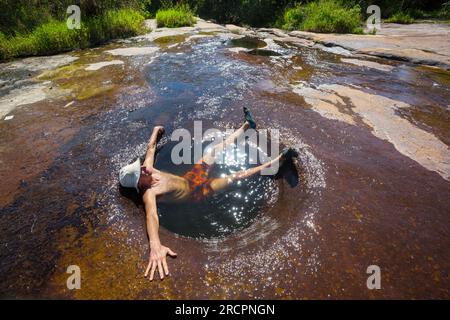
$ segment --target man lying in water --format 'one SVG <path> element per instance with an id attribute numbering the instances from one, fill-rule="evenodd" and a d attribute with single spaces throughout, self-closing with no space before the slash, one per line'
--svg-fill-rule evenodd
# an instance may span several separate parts
<path id="1" fill-rule="evenodd" d="M 149 273 L 152 281 L 157 268 L 161 279 L 169 274 L 166 258 L 167 254 L 175 258 L 176 254 L 169 248 L 161 244 L 158 233 L 159 223 L 157 212 L 157 201 L 164 202 L 198 201 L 207 197 L 218 191 L 226 188 L 238 180 L 244 179 L 261 172 L 261 170 L 270 166 L 277 161 L 281 161 L 298 156 L 298 152 L 292 148 L 287 148 L 276 158 L 264 164 L 220 178 L 209 178 L 209 172 L 215 161 L 216 152 L 220 152 L 230 145 L 250 128 L 255 129 L 256 124 L 248 110 L 244 107 L 245 122 L 240 128 L 230 135 L 221 143 L 214 146 L 194 165 L 192 169 L 183 176 L 178 176 L 158 170 L 154 166 L 155 153 L 157 142 L 164 132 L 164 128 L 160 125 L 154 128 L 148 143 L 145 159 L 141 166 L 139 158 L 133 163 L 122 168 L 119 174 L 119 182 L 123 187 L 134 188 L 142 195 L 146 213 L 146 223 L 150 246 L 150 253 L 149 262 L 145 272 L 145 278 Z"/>

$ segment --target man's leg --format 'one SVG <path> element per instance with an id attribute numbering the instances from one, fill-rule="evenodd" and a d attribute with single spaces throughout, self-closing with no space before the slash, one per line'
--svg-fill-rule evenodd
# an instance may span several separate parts
<path id="1" fill-rule="evenodd" d="M 213 191 L 223 190 L 234 182 L 240 180 L 244 179 L 256 174 L 260 173 L 263 169 L 275 164 L 278 161 L 282 160 L 283 155 L 281 154 L 274 159 L 259 166 L 255 167 L 232 174 L 225 177 L 213 179 L 210 184 Z"/>
<path id="2" fill-rule="evenodd" d="M 213 179 L 210 184 L 213 191 L 217 191 L 222 190 L 230 185 L 235 181 L 244 179 L 256 174 L 260 173 L 263 169 L 269 167 L 273 165 L 277 162 L 282 162 L 288 159 L 295 158 L 299 156 L 297 149 L 293 148 L 285 148 L 281 153 L 281 154 L 274 159 L 259 166 L 255 167 L 232 174 L 225 177 Z"/>
<path id="3" fill-rule="evenodd" d="M 250 128 L 250 124 L 246 121 L 242 126 L 231 134 L 222 142 L 216 145 L 205 153 L 204 155 L 197 163 L 201 164 L 203 162 L 208 164 L 211 165 L 215 162 L 216 154 L 221 152 L 225 150 L 229 145 L 234 144 L 236 139 L 237 139 L 242 135 L 243 135 L 246 130 Z"/>
<path id="4" fill-rule="evenodd" d="M 152 169 L 154 165 L 154 159 L 156 150 L 156 146 L 159 139 L 164 132 L 164 127 L 160 126 L 155 126 L 148 142 L 146 156 L 143 165 L 144 166 L 148 169 Z"/>
<path id="5" fill-rule="evenodd" d="M 206 152 L 206 154 L 196 163 L 199 164 L 205 163 L 211 166 L 215 161 L 216 157 L 216 153 L 224 152 L 229 145 L 234 144 L 235 140 L 245 133 L 246 130 L 250 128 L 255 129 L 256 127 L 256 123 L 252 117 L 250 112 L 247 107 L 243 107 L 243 111 L 245 119 L 244 124 L 232 134 L 227 137 L 222 143 L 216 145 L 212 148 Z"/>

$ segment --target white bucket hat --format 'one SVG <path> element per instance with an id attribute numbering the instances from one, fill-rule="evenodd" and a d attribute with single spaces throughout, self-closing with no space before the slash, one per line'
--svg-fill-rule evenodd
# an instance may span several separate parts
<path id="1" fill-rule="evenodd" d="M 140 159 L 138 158 L 136 161 L 131 164 L 125 166 L 120 169 L 119 174 L 119 181 L 121 186 L 129 188 L 134 188 L 139 192 L 137 185 L 140 177 L 141 169 Z"/>

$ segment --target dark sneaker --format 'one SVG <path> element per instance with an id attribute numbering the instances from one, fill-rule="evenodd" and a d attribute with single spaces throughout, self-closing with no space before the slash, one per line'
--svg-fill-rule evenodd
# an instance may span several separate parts
<path id="1" fill-rule="evenodd" d="M 283 158 L 287 160 L 287 159 L 296 158 L 299 156 L 299 153 L 297 149 L 290 147 L 289 148 L 285 148 L 281 153 Z"/>
<path id="2" fill-rule="evenodd" d="M 250 127 L 250 128 L 255 129 L 256 127 L 256 123 L 253 119 L 249 110 L 245 107 L 243 107 L 243 111 L 245 116 L 246 121 L 249 123 Z"/>

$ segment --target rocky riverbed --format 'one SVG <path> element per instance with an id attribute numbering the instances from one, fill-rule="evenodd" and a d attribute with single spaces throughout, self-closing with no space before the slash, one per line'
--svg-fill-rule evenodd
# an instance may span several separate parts
<path id="1" fill-rule="evenodd" d="M 163 299 L 168 298 L 449 298 L 448 274 L 450 269 L 447 245 L 450 235 L 450 125 L 449 25 L 425 24 L 406 26 L 386 24 L 377 35 L 324 35 L 268 29 L 248 29 L 231 25 L 219 25 L 199 19 L 195 26 L 175 29 L 155 28 L 154 21 L 148 21 L 154 31 L 138 37 L 112 42 L 105 46 L 46 57 L 33 57 L 0 64 L 0 172 L 3 182 L 0 188 L 0 293 L 2 297 Z M 250 106 L 260 128 L 280 129 L 282 144 L 297 146 L 302 152 L 294 168 L 283 171 L 280 178 L 264 182 L 260 206 L 247 226 L 221 238 L 194 238 L 175 232 L 167 219 L 170 214 L 164 207 L 160 211 L 162 242 L 179 253 L 177 259 L 170 261 L 171 277 L 151 283 L 143 277 L 148 252 L 143 207 L 121 194 L 116 179 L 118 168 L 142 154 L 153 125 L 164 125 L 168 133 L 179 127 L 192 129 L 193 120 L 203 120 L 203 126 L 224 129 L 238 126 L 242 120 L 241 108 Z M 75 264 L 82 268 L 82 290 L 71 291 L 66 288 L 67 266 Z M 367 290 L 367 266 L 375 264 L 382 269 L 382 290 Z M 182 170 L 163 161 L 171 146 L 165 139 L 156 166 L 171 171 Z M 196 222 L 179 217 L 186 224 Z"/>

